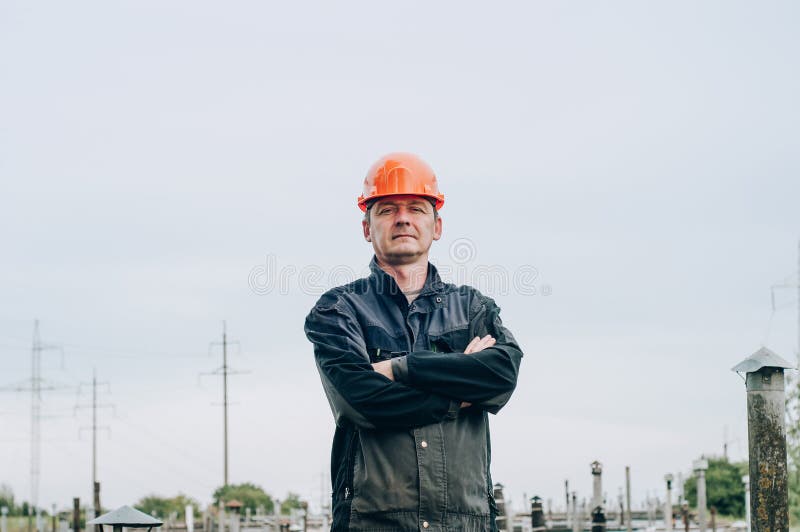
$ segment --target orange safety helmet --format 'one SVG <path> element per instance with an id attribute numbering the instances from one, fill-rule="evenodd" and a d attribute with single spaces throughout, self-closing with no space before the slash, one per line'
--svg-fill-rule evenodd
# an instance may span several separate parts
<path id="1" fill-rule="evenodd" d="M 430 166 L 414 154 L 400 152 L 386 155 L 378 160 L 368 171 L 364 181 L 364 192 L 358 199 L 358 206 L 363 211 L 367 210 L 367 202 L 382 197 L 394 195 L 415 195 L 422 196 L 435 200 L 435 209 L 440 210 L 444 203 L 444 195 L 439 192 L 436 176 Z"/>

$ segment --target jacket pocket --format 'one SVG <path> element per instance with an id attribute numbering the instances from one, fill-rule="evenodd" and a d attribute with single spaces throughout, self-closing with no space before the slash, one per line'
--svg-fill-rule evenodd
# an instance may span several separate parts
<path id="1" fill-rule="evenodd" d="M 388 360 L 395 357 L 407 354 L 407 338 L 403 335 L 393 335 L 385 329 L 379 326 L 372 325 L 365 328 L 365 343 L 370 362 L 374 363 L 379 361 Z"/>
<path id="2" fill-rule="evenodd" d="M 417 511 L 419 502 L 419 483 L 415 440 L 412 433 L 406 430 L 361 430 L 357 441 L 353 474 L 353 491 L 352 510 L 361 514 L 377 512 Z"/>
<path id="3" fill-rule="evenodd" d="M 429 335 L 430 350 L 436 352 L 450 353 L 453 352 L 463 352 L 471 340 L 470 331 L 466 326 L 464 328 L 452 330 L 441 334 L 433 335 Z"/>

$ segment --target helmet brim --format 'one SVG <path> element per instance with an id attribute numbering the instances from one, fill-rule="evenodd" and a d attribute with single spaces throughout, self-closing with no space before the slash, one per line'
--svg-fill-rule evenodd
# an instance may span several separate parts
<path id="1" fill-rule="evenodd" d="M 436 211 L 438 211 L 444 206 L 444 195 L 442 194 L 435 195 L 412 193 L 388 193 L 386 194 L 377 194 L 367 197 L 363 196 L 359 196 L 358 201 L 358 205 L 362 212 L 366 212 L 366 211 L 370 205 L 379 199 L 394 196 L 417 196 L 427 198 L 433 201 Z"/>

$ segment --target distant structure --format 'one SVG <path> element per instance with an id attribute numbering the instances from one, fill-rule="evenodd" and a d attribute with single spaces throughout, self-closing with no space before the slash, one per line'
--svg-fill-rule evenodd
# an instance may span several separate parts
<path id="1" fill-rule="evenodd" d="M 496 504 L 497 510 L 496 525 L 499 532 L 503 532 L 508 530 L 507 525 L 508 520 L 506 510 L 503 490 L 504 486 L 497 482 L 494 486 L 494 499 Z"/>

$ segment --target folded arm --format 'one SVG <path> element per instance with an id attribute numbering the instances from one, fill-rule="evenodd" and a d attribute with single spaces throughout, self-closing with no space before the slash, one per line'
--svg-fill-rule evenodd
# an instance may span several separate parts
<path id="1" fill-rule="evenodd" d="M 307 337 L 314 345 L 315 359 L 337 426 L 348 420 L 361 428 L 408 428 L 425 425 L 456 417 L 460 408 L 460 402 L 436 393 L 415 388 L 389 379 L 374 370 L 370 363 L 360 326 L 355 318 L 345 306 L 333 303 L 317 305 L 306 319 L 305 330 Z"/>
<path id="2" fill-rule="evenodd" d="M 495 339 L 495 343 L 475 352 L 469 352 L 469 345 L 465 352 L 437 353 L 429 351 L 417 351 L 392 360 L 391 369 L 395 380 L 421 390 L 439 393 L 457 400 L 474 404 L 494 413 L 504 406 L 515 389 L 522 353 L 513 336 L 502 324 L 499 315 L 500 310 L 492 299 L 478 294 L 471 313 L 470 326 L 470 335 L 482 337 L 488 334 Z"/>

